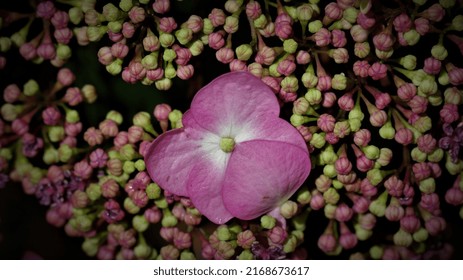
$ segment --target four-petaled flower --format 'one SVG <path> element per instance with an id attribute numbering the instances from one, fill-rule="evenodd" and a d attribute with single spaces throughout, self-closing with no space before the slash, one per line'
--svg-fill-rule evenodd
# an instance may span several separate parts
<path id="1" fill-rule="evenodd" d="M 287 122 L 279 118 L 280 107 L 275 95 L 268 86 L 248 72 L 232 72 L 218 77 L 198 92 L 191 103 L 191 108 L 183 115 L 183 128 L 171 130 L 158 137 L 150 146 L 145 156 L 148 171 L 152 179 L 163 189 L 178 196 L 189 197 L 196 208 L 213 223 L 222 224 L 235 217 L 244 220 L 250 220 L 270 212 L 274 213 L 282 203 L 289 199 L 305 180 L 309 174 L 311 166 L 307 145 L 298 131 Z"/>

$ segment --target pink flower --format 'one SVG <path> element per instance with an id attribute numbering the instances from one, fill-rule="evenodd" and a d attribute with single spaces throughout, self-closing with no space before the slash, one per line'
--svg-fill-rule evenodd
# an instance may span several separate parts
<path id="1" fill-rule="evenodd" d="M 235 217 L 245 220 L 254 219 L 277 208 L 293 194 L 309 175 L 311 164 L 306 144 L 299 132 L 288 123 L 278 118 L 280 107 L 274 93 L 259 79 L 247 72 L 234 72 L 220 76 L 198 92 L 192 102 L 191 107 L 184 115 L 182 120 L 184 127 L 164 133 L 153 142 L 145 155 L 145 160 L 150 177 L 165 190 L 175 195 L 187 197 L 202 214 L 215 223 L 222 224 Z"/>

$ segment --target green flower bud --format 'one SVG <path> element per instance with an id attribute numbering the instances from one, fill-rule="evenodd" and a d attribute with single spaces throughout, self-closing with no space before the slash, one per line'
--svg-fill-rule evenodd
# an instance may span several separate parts
<path id="1" fill-rule="evenodd" d="M 345 90 L 347 86 L 347 79 L 343 73 L 339 74 L 335 74 L 332 79 L 332 88 L 335 90 Z"/>
<path id="2" fill-rule="evenodd" d="M 428 237 L 428 233 L 427 230 L 421 227 L 420 229 L 413 234 L 413 239 L 418 243 L 426 241 Z"/>
<path id="3" fill-rule="evenodd" d="M 446 103 L 448 103 L 458 105 L 462 104 L 463 98 L 463 93 L 458 88 L 454 87 L 448 87 L 444 92 L 444 99 Z"/>
<path id="4" fill-rule="evenodd" d="M 96 236 L 95 238 L 85 238 L 84 242 L 82 244 L 82 250 L 84 251 L 87 256 L 92 257 L 96 256 L 97 253 L 99 248 L 99 240 Z"/>
<path id="5" fill-rule="evenodd" d="M 0 157 L 1 157 L 7 160 L 8 161 L 9 161 L 13 158 L 13 154 L 11 149 L 9 148 L 0 148 Z"/>
<path id="6" fill-rule="evenodd" d="M 332 204 L 326 204 L 324 207 L 324 214 L 327 219 L 334 219 L 335 215 L 335 212 L 337 208 L 337 206 Z"/>
<path id="7" fill-rule="evenodd" d="M 298 88 L 298 79 L 294 76 L 288 76 L 284 78 L 283 79 L 280 84 L 282 88 L 284 88 L 288 89 L 288 90 L 293 92 L 297 92 Z"/>
<path id="8" fill-rule="evenodd" d="M 389 50 L 387 51 L 383 51 L 375 48 L 375 53 L 378 58 L 382 60 L 386 60 L 390 58 L 393 54 L 394 53 L 394 49 Z"/>
<path id="9" fill-rule="evenodd" d="M 155 69 L 159 66 L 158 63 L 158 52 L 151 52 L 151 53 L 143 57 L 141 61 L 143 67 L 150 70 Z M 167 49 L 164 51 L 170 51 L 170 49 Z M 166 54 L 166 52 L 163 53 Z M 171 52 L 167 52 L 169 53 Z"/>
<path id="10" fill-rule="evenodd" d="M 133 217 L 132 222 L 133 228 L 138 232 L 142 232 L 146 231 L 149 225 L 149 223 L 146 219 L 144 215 L 137 215 Z"/>
<path id="11" fill-rule="evenodd" d="M 293 201 L 289 200 L 285 202 L 280 206 L 280 213 L 284 218 L 289 219 L 293 217 L 296 214 L 298 210 L 298 204 Z"/>
<path id="12" fill-rule="evenodd" d="M 81 93 L 83 94 L 85 101 L 86 102 L 90 104 L 91 104 L 96 101 L 97 97 L 96 90 L 95 86 L 89 84 L 85 84 L 81 89 Z"/>
<path id="13" fill-rule="evenodd" d="M 180 256 L 180 260 L 196 260 L 196 258 L 194 254 L 191 251 L 185 250 L 181 252 Z"/>
<path id="14" fill-rule="evenodd" d="M 106 115 L 106 117 L 104 118 L 114 121 L 117 125 L 121 125 L 123 121 L 123 117 L 122 114 L 117 111 L 113 110 L 110 110 Z"/>
<path id="15" fill-rule="evenodd" d="M 307 23 L 312 17 L 314 11 L 313 10 L 311 6 L 307 4 L 301 4 L 303 5 L 299 5 L 296 9 L 296 16 L 299 21 L 301 21 L 302 24 L 307 24 Z"/>
<path id="16" fill-rule="evenodd" d="M 64 163 L 68 162 L 71 159 L 73 155 L 73 151 L 69 145 L 65 144 L 61 144 L 58 150 L 58 154 L 59 160 L 60 161 Z"/>
<path id="17" fill-rule="evenodd" d="M 175 40 L 175 39 L 174 35 L 167 33 L 161 33 L 159 36 L 159 41 L 161 45 L 163 48 L 167 48 L 174 44 Z"/>
<path id="18" fill-rule="evenodd" d="M 344 19 L 348 22 L 352 24 L 356 23 L 359 10 L 353 7 L 349 7 L 345 9 L 343 13 L 343 19 Z"/>
<path id="19" fill-rule="evenodd" d="M 411 30 L 404 32 L 404 38 L 408 45 L 412 46 L 418 43 L 419 39 L 420 39 L 420 35 L 415 29 L 411 29 Z"/>
<path id="20" fill-rule="evenodd" d="M 168 209 L 165 209 L 163 212 L 164 215 L 163 216 L 161 223 L 163 227 L 172 227 L 176 226 L 178 222 L 177 218 L 173 215 L 172 214 Z"/>
<path id="21" fill-rule="evenodd" d="M 434 58 L 442 61 L 443 60 L 448 56 L 448 52 L 445 47 L 441 44 L 436 44 L 438 45 L 434 45 L 431 49 L 431 53 Z"/>
<path id="22" fill-rule="evenodd" d="M 252 56 L 253 52 L 252 47 L 248 44 L 243 44 L 239 46 L 238 46 L 235 51 L 236 55 L 239 60 L 246 61 Z"/>
<path id="23" fill-rule="evenodd" d="M 292 125 L 296 127 L 301 125 L 305 123 L 310 121 L 310 118 L 306 117 L 307 116 L 302 116 L 295 114 L 294 114 L 290 117 L 290 121 Z"/>
<path id="24" fill-rule="evenodd" d="M 32 182 L 30 183 L 36 184 L 42 179 L 43 175 L 43 173 L 41 169 L 36 167 L 34 167 L 29 170 L 29 174 L 30 178 L 28 179 Z"/>
<path id="25" fill-rule="evenodd" d="M 40 92 L 39 86 L 37 82 L 35 80 L 31 79 L 24 84 L 23 88 L 23 92 L 25 96 L 33 96 Z"/>
<path id="26" fill-rule="evenodd" d="M 56 50 L 56 54 L 58 58 L 62 60 L 66 60 L 70 58 L 72 56 L 72 52 L 71 48 L 67 45 L 62 44 L 58 44 Z"/>
<path id="27" fill-rule="evenodd" d="M 399 231 L 394 234 L 393 237 L 393 241 L 395 245 L 400 246 L 406 247 L 410 246 L 413 242 L 413 239 L 411 234 L 402 230 L 403 229 L 399 229 Z"/>
<path id="28" fill-rule="evenodd" d="M 310 22 L 309 21 L 308 28 L 309 32 L 314 33 L 318 32 L 323 26 L 323 23 L 319 20 L 315 20 Z"/>
<path id="29" fill-rule="evenodd" d="M 414 161 L 419 162 L 424 162 L 426 160 L 427 156 L 428 155 L 417 148 L 419 147 L 416 147 L 412 149 L 411 153 L 411 157 Z"/>
<path id="30" fill-rule="evenodd" d="M 75 123 L 80 121 L 80 119 L 78 111 L 74 110 L 67 110 L 66 113 L 66 117 L 65 115 L 66 122 L 71 123 Z"/>
<path id="31" fill-rule="evenodd" d="M 254 259 L 254 255 L 252 253 L 249 249 L 247 249 L 243 250 L 240 254 L 239 256 L 238 254 L 238 260 L 252 260 Z"/>
<path id="32" fill-rule="evenodd" d="M 56 163 L 60 160 L 59 156 L 59 152 L 51 146 L 47 148 L 45 148 L 44 153 L 42 158 L 45 164 L 50 165 Z"/>
<path id="33" fill-rule="evenodd" d="M 429 96 L 428 97 L 428 101 L 431 106 L 435 106 L 436 107 L 441 105 L 443 101 L 442 96 L 441 97 L 440 93 L 435 92 L 437 93 Z M 436 86 L 437 88 L 437 83 Z"/>
<path id="34" fill-rule="evenodd" d="M 143 159 L 137 159 L 139 160 L 135 161 L 134 166 L 137 170 L 138 171 L 140 172 L 145 170 L 146 168 L 145 163 Z"/>
<path id="35" fill-rule="evenodd" d="M 439 73 L 438 80 L 439 84 L 445 86 L 449 84 L 449 77 L 447 72 L 446 71 L 442 71 Z"/>
<path id="36" fill-rule="evenodd" d="M 84 15 L 82 9 L 79 7 L 73 7 L 68 10 L 69 19 L 74 25 L 78 25 L 84 17 Z"/>
<path id="37" fill-rule="evenodd" d="M 377 260 L 381 259 L 384 253 L 384 249 L 381 247 L 377 245 L 375 245 L 370 248 L 369 252 L 372 259 Z"/>
<path id="38" fill-rule="evenodd" d="M 225 20 L 224 28 L 227 33 L 234 33 L 238 30 L 239 24 L 239 20 L 237 16 L 232 15 L 226 17 Z"/>
<path id="39" fill-rule="evenodd" d="M 354 225 L 355 233 L 357 237 L 360 241 L 364 241 L 367 240 L 371 236 L 373 232 L 370 230 L 363 229 L 360 225 L 361 224 L 356 224 Z"/>
<path id="40" fill-rule="evenodd" d="M 106 20 L 110 22 L 113 22 L 119 19 L 121 15 L 121 11 L 113 4 L 111 3 L 109 3 L 103 6 L 103 14 Z"/>
<path id="41" fill-rule="evenodd" d="M 308 101 L 310 105 L 315 105 L 321 103 L 322 99 L 322 96 L 321 91 L 315 88 L 309 88 L 307 92 L 304 97 Z"/>
<path id="42" fill-rule="evenodd" d="M 463 31 L 463 15 L 459 14 L 452 19 L 452 26 L 454 30 L 459 31 Z"/>
<path id="43" fill-rule="evenodd" d="M 276 222 L 275 218 L 269 215 L 263 215 L 260 220 L 261 222 L 261 226 L 266 229 L 271 229 L 275 227 L 276 223 Z"/>
<path id="44" fill-rule="evenodd" d="M 444 152 L 441 148 L 437 148 L 427 156 L 427 160 L 431 162 L 439 163 L 443 158 L 444 154 Z"/>
<path id="45" fill-rule="evenodd" d="M 419 85 L 417 90 L 419 95 L 424 96 L 428 96 L 432 95 L 436 93 L 438 89 L 437 84 L 434 80 L 434 78 L 432 79 L 424 79 L 420 85 Z"/>
<path id="46" fill-rule="evenodd" d="M 131 11 L 130 10 L 133 6 L 132 0 L 120 0 L 119 5 L 120 8 L 125 12 Z"/>
<path id="47" fill-rule="evenodd" d="M 301 205 L 305 205 L 309 204 L 312 196 L 310 192 L 306 189 L 304 190 L 300 190 L 298 193 L 297 198 L 297 202 L 301 204 Z"/>
<path id="48" fill-rule="evenodd" d="M 315 74 L 310 72 L 307 72 L 303 74 L 301 80 L 302 78 L 302 82 L 305 87 L 310 89 L 315 87 L 316 86 L 318 82 L 318 78 Z"/>
<path id="49" fill-rule="evenodd" d="M 336 190 L 336 189 L 333 188 L 331 186 L 327 191 L 323 193 L 323 197 L 326 203 L 336 205 L 340 198 L 340 196 Z"/>
<path id="50" fill-rule="evenodd" d="M 131 214 L 137 214 L 140 210 L 140 208 L 136 205 L 135 204 L 130 197 L 126 197 L 123 203 L 123 206 L 126 211 Z"/>
<path id="51" fill-rule="evenodd" d="M 334 165 L 332 164 L 328 164 L 324 166 L 323 170 L 323 174 L 328 177 L 331 178 L 333 178 L 337 176 L 337 172 Z"/>
<path id="52" fill-rule="evenodd" d="M 416 56 L 412 55 L 407 55 L 401 58 L 400 58 L 399 62 L 404 68 L 408 70 L 412 70 L 416 68 L 416 64 L 417 60 Z"/>
<path id="53" fill-rule="evenodd" d="M 161 190 L 159 186 L 155 183 L 150 183 L 146 188 L 146 193 L 149 199 L 157 199 L 159 198 L 161 194 Z"/>
<path id="54" fill-rule="evenodd" d="M 167 78 L 162 78 L 162 79 L 155 81 L 155 85 L 158 90 L 168 90 L 172 87 L 172 83 L 171 79 Z"/>
<path id="55" fill-rule="evenodd" d="M 322 164 L 334 164 L 335 162 L 338 158 L 338 156 L 334 151 L 332 146 L 328 146 L 327 148 L 323 150 L 320 154 L 320 159 Z"/>
<path id="56" fill-rule="evenodd" d="M 312 135 L 312 139 L 310 140 L 310 144 L 314 146 L 315 148 L 320 149 L 324 146 L 326 142 L 325 137 L 325 133 L 315 133 Z M 291 123 L 294 125 L 292 122 Z"/>
<path id="57" fill-rule="evenodd" d="M 362 151 L 368 159 L 373 160 L 375 160 L 379 158 L 380 154 L 380 149 L 377 147 L 373 145 L 369 145 L 361 148 Z"/>
<path id="58" fill-rule="evenodd" d="M 216 233 L 217 231 L 217 236 L 220 241 L 227 241 L 231 239 L 232 239 L 232 235 L 227 226 L 225 225 L 221 225 L 217 228 Z"/>
<path id="59" fill-rule="evenodd" d="M 124 161 L 122 169 L 123 169 L 124 173 L 129 174 L 133 173 L 135 171 L 134 162 L 127 160 L 128 161 Z"/>
<path id="60" fill-rule="evenodd" d="M 107 33 L 108 29 L 108 27 L 106 26 L 88 26 L 87 31 L 87 35 L 90 42 L 96 42 L 101 40 L 103 36 Z"/>
<path id="61" fill-rule="evenodd" d="M 214 27 L 210 19 L 209 18 L 205 18 L 204 20 L 203 18 L 203 30 L 202 30 L 205 35 L 209 35 L 210 34 L 214 31 Z"/>
<path id="62" fill-rule="evenodd" d="M 110 64 L 105 66 L 106 71 L 112 75 L 115 75 L 113 76 L 120 74 L 122 70 L 122 59 L 117 59 L 113 61 Z"/>
<path id="63" fill-rule="evenodd" d="M 292 54 L 296 52 L 298 47 L 298 43 L 293 39 L 285 39 L 283 43 L 283 47 L 285 52 Z"/>
<path id="64" fill-rule="evenodd" d="M 395 130 L 391 122 L 389 121 L 388 120 L 379 130 L 379 135 L 384 139 L 394 139 L 395 134 Z"/>
<path id="65" fill-rule="evenodd" d="M 167 200 L 163 197 L 161 198 L 155 199 L 155 204 L 158 208 L 163 209 L 167 208 L 168 206 Z"/>
<path id="66" fill-rule="evenodd" d="M 182 120 L 182 116 L 183 116 L 182 112 L 176 109 L 175 109 L 171 111 L 168 116 L 170 122 L 173 127 L 177 125 L 176 124 Z"/>
<path id="67" fill-rule="evenodd" d="M 370 212 L 376 216 L 379 217 L 383 217 L 385 214 L 386 207 L 386 203 L 388 195 L 387 191 L 385 191 L 376 199 L 372 201 L 369 207 Z"/>
<path id="68" fill-rule="evenodd" d="M 430 177 L 430 178 L 423 179 L 423 180 L 419 182 L 419 188 L 422 193 L 429 194 L 434 193 L 435 191 L 436 186 L 434 178 Z"/>
<path id="69" fill-rule="evenodd" d="M 368 42 L 357 42 L 356 44 L 355 42 L 354 52 L 355 56 L 360 57 L 358 58 L 363 58 L 367 57 L 371 50 L 370 45 Z"/>
<path id="70" fill-rule="evenodd" d="M 65 135 L 65 132 L 64 127 L 60 126 L 50 126 L 48 132 L 48 136 L 51 142 L 58 142 L 64 139 Z"/>
<path id="71" fill-rule="evenodd" d="M 261 14 L 258 18 L 253 21 L 255 27 L 259 29 L 264 29 L 268 23 L 267 18 L 264 14 Z"/>
<path id="72" fill-rule="evenodd" d="M 0 52 L 7 52 L 10 48 L 12 43 L 10 38 L 6 37 L 0 37 Z"/>
<path id="73" fill-rule="evenodd" d="M 294 252 L 298 244 L 297 239 L 294 235 L 290 235 L 286 241 L 283 247 L 283 251 L 286 253 L 289 253 Z"/>
<path id="74" fill-rule="evenodd" d="M 3 104 L 0 110 L 1 112 L 1 114 L 4 120 L 12 122 L 13 121 L 18 118 L 18 114 L 21 112 L 22 108 L 22 106 L 15 105 L 8 103 L 4 103 L 6 104 Z"/>
<path id="75" fill-rule="evenodd" d="M 197 56 L 201 54 L 204 49 L 204 44 L 199 40 L 195 41 L 194 41 L 189 48 L 190 52 L 191 52 L 192 56 Z"/>
<path id="76" fill-rule="evenodd" d="M 87 195 L 91 201 L 95 201 L 101 197 L 101 186 L 98 184 L 94 183 L 90 183 L 86 190 Z"/>
<path id="77" fill-rule="evenodd" d="M 463 171 L 463 161 L 459 160 L 456 163 L 452 162 L 447 152 L 447 156 L 445 166 L 448 172 L 452 175 L 456 175 Z"/>
<path id="78" fill-rule="evenodd" d="M 420 6 L 424 5 L 427 1 L 428 0 L 413 0 L 413 1 L 416 5 Z"/>
<path id="79" fill-rule="evenodd" d="M 145 243 L 140 243 L 135 246 L 134 249 L 134 254 L 137 259 L 147 259 L 151 256 L 152 252 L 152 250 L 150 246 L 149 246 Z"/>
<path id="80" fill-rule="evenodd" d="M 135 150 L 132 144 L 126 144 L 120 148 L 119 152 L 122 160 L 125 161 L 133 160 L 136 157 L 140 155 L 135 151 Z M 134 168 L 133 164 L 131 168 Z"/>
<path id="81" fill-rule="evenodd" d="M 191 29 L 185 28 L 181 28 L 175 32 L 175 36 L 180 44 L 185 45 L 189 43 L 192 39 L 193 37 L 193 32 Z"/>
<path id="82" fill-rule="evenodd" d="M 367 172 L 367 177 L 370 182 L 372 185 L 376 186 L 380 183 L 381 183 L 384 178 L 383 172 L 380 169 L 374 168 Z"/>

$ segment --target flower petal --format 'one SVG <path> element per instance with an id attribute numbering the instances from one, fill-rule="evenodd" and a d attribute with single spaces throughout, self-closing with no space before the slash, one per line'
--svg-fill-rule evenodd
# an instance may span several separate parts
<path id="1" fill-rule="evenodd" d="M 296 191 L 309 175 L 311 164 L 307 150 L 292 144 L 262 140 L 242 142 L 236 146 L 229 161 L 226 175 L 223 186 L 222 193 L 224 204 L 228 211 L 234 216 L 240 219 L 247 220 L 256 218 L 271 211 L 289 198 Z"/>
<path id="2" fill-rule="evenodd" d="M 232 72 L 220 76 L 204 87 L 195 95 L 191 105 L 190 111 L 196 122 L 206 129 L 217 134 L 222 137 L 234 137 L 242 128 L 241 126 L 252 120 L 259 119 L 265 115 L 278 117 L 280 109 L 277 98 L 270 88 L 258 78 L 247 72 Z"/>
<path id="3" fill-rule="evenodd" d="M 193 204 L 199 211 L 202 214 L 211 221 L 217 224 L 224 224 L 233 217 L 229 211 L 225 207 L 222 198 L 222 188 L 225 175 L 225 171 L 230 155 L 220 150 L 216 152 L 215 156 L 219 159 L 220 158 L 222 163 L 220 164 L 209 159 L 205 158 L 196 162 L 194 167 L 192 170 L 188 184 L 188 194 Z"/>
<path id="4" fill-rule="evenodd" d="M 145 156 L 145 161 L 148 173 L 153 180 L 163 189 L 179 196 L 188 196 L 187 185 L 190 173 L 197 160 L 207 155 L 208 151 L 214 148 L 214 144 L 218 148 L 219 138 L 211 133 L 200 128 L 181 128 L 169 131 L 161 135 L 152 142 Z"/>
<path id="5" fill-rule="evenodd" d="M 248 141 L 259 140 L 267 140 L 277 142 L 282 142 L 295 145 L 302 149 L 307 151 L 307 145 L 303 138 L 297 129 L 292 126 L 291 124 L 284 120 L 279 118 L 265 118 L 248 123 L 250 127 L 245 127 L 245 129 L 235 137 L 235 142 L 240 143 Z"/>

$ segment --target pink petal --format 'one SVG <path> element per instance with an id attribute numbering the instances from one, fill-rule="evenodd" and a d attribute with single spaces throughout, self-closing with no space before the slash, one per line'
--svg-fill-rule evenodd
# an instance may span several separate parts
<path id="1" fill-rule="evenodd" d="M 150 146 L 145 156 L 145 161 L 148 173 L 153 180 L 163 189 L 179 196 L 188 196 L 187 185 L 188 179 L 195 162 L 203 157 L 207 156 L 207 151 L 211 149 L 208 143 L 219 143 L 219 138 L 202 129 L 198 129 L 182 128 L 169 131 L 161 135 L 155 139 Z M 218 144 L 216 144 L 218 150 L 219 148 Z"/>
<path id="2" fill-rule="evenodd" d="M 192 102 L 190 110 L 192 118 L 203 127 L 208 130 L 217 134 L 222 137 L 234 137 L 243 129 L 239 125 L 243 125 L 253 120 L 263 118 L 264 115 L 278 117 L 280 109 L 277 99 L 271 89 L 258 78 L 247 72 L 232 72 L 220 76 L 204 87 L 196 94 Z"/>
<path id="3" fill-rule="evenodd" d="M 222 198 L 222 188 L 225 175 L 225 171 L 230 155 L 225 153 L 222 151 L 217 151 L 216 157 L 221 159 L 220 163 L 212 161 L 208 158 L 204 158 L 194 163 L 194 168 L 192 169 L 188 183 L 188 190 L 189 196 L 194 206 L 198 209 L 200 213 L 207 217 L 211 221 L 217 224 L 224 224 L 233 217 L 225 207 Z"/>
<path id="4" fill-rule="evenodd" d="M 262 140 L 242 142 L 236 146 L 230 158 L 222 191 L 223 200 L 225 206 L 232 215 L 240 219 L 247 220 L 253 219 L 269 212 L 291 197 L 309 175 L 311 164 L 307 150 L 295 145 L 285 143 Z"/>

